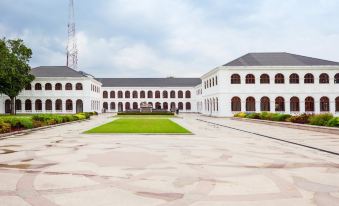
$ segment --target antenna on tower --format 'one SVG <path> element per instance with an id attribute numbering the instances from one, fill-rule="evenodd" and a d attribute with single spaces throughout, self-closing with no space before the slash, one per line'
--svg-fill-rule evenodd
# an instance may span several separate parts
<path id="1" fill-rule="evenodd" d="M 68 32 L 67 51 L 67 55 L 66 66 L 67 66 L 75 70 L 78 70 L 78 54 L 77 43 L 75 25 L 74 6 L 74 0 L 69 0 L 69 11 L 68 28 Z"/>

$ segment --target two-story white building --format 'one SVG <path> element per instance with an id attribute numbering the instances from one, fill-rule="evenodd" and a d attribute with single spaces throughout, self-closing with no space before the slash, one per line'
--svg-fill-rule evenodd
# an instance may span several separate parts
<path id="1" fill-rule="evenodd" d="M 232 116 L 236 113 L 241 112 L 259 112 L 263 111 L 293 114 L 308 113 L 331 113 L 337 115 L 339 114 L 339 63 L 331 61 L 324 60 L 286 53 L 250 53 L 223 65 L 218 67 L 210 71 L 202 76 L 202 95 L 198 96 L 198 102 L 203 102 L 202 114 L 214 116 Z"/>
<path id="2" fill-rule="evenodd" d="M 266 111 L 292 114 L 309 113 L 330 113 L 339 116 L 339 63 L 330 61 L 286 53 L 250 53 L 212 70 L 198 78 L 96 78 L 83 72 L 74 70 L 64 66 L 56 66 L 38 67 L 31 70 L 36 79 L 22 91 L 16 100 L 16 107 L 17 113 L 74 113 L 83 111 L 114 112 L 139 109 L 142 102 L 150 103 L 154 109 L 163 110 L 171 110 L 178 109 L 182 112 L 194 112 L 211 116 L 224 117 L 231 116 L 239 112 L 257 112 Z M 10 102 L 8 96 L 0 95 L 0 113 L 10 113 Z"/>

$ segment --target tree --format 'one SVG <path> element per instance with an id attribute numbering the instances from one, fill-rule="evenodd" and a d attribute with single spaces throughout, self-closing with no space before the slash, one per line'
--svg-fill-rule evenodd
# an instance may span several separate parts
<path id="1" fill-rule="evenodd" d="M 0 93 L 7 95 L 11 101 L 11 114 L 15 114 L 15 99 L 22 90 L 29 84 L 33 81 L 35 77 L 30 73 L 31 69 L 29 65 L 29 61 L 32 55 L 32 51 L 30 48 L 26 47 L 22 39 L 6 40 L 5 38 L 0 40 Z"/>

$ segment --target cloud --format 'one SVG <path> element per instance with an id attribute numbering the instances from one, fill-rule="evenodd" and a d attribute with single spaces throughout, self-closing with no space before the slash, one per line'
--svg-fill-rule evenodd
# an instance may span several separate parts
<path id="1" fill-rule="evenodd" d="M 321 1 L 291 0 L 282 1 L 262 0 L 255 1 L 251 0 L 244 1 L 232 0 L 225 1 L 217 0 L 212 1 L 174 0 L 117 0 L 109 1 L 99 0 L 94 2 L 76 2 L 76 15 L 78 35 L 79 59 L 80 68 L 96 76 L 126 77 L 159 76 L 199 76 L 215 67 L 249 52 L 285 51 L 322 58 L 339 61 L 338 52 L 335 45 L 339 44 L 339 27 L 332 26 L 337 24 L 339 2 L 334 0 Z M 0 22 L 0 31 L 3 35 L 20 37 L 27 41 L 34 51 L 33 65 L 58 64 L 65 64 L 65 46 L 66 38 L 65 15 L 66 5 L 59 3 L 54 5 L 55 10 L 61 10 L 60 14 L 48 15 L 44 8 L 51 6 L 37 3 L 43 0 L 35 0 L 33 11 L 18 13 L 21 9 L 0 3 L 0 7 L 8 9 L 4 13 L 4 18 Z M 34 13 L 34 19 L 29 18 L 30 13 Z M 44 20 L 38 21 L 39 17 Z M 19 18 L 21 23 L 17 24 Z"/>

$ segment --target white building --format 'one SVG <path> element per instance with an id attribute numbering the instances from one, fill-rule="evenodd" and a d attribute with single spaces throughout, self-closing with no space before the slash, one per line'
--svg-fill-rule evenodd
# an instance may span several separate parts
<path id="1" fill-rule="evenodd" d="M 307 113 L 325 113 L 329 112 L 339 116 L 339 63 L 335 62 L 286 53 L 250 53 L 212 70 L 205 74 L 200 78 L 96 78 L 83 72 L 78 72 L 66 67 L 40 67 L 32 69 L 32 73 L 37 77 L 17 98 L 16 103 L 17 113 L 74 113 L 84 111 L 102 111 L 113 112 L 138 109 L 143 101 L 152 104 L 154 109 L 169 110 L 177 108 L 183 112 L 195 112 L 218 117 L 230 116 L 241 111 L 246 112 L 255 112 L 266 111 L 292 114 Z M 9 98 L 4 95 L 0 95 L 0 113 L 8 113 L 10 106 Z"/>
<path id="2" fill-rule="evenodd" d="M 241 112 L 256 112 L 267 111 L 291 114 L 308 113 L 332 113 L 339 116 L 339 63 L 297 55 L 286 53 L 250 53 L 212 70 L 202 76 L 202 93 L 197 101 L 203 103 L 203 108 L 202 113 L 206 115 L 219 116 L 232 116 L 236 113 Z"/>

